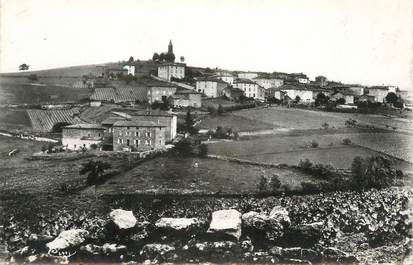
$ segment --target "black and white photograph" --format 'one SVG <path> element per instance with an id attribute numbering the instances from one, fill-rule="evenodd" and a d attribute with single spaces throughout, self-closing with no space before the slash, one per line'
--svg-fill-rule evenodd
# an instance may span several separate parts
<path id="1" fill-rule="evenodd" d="M 147 265 L 200 264 L 204 265 L 293 264 L 373 264 L 406 265 L 413 263 L 413 0 L 52 0 L 0 0 L 0 264 Z"/>

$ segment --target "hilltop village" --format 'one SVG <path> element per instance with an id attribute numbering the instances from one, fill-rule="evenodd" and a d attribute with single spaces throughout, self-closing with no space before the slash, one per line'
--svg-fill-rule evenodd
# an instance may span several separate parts
<path id="1" fill-rule="evenodd" d="M 30 110 L 28 113 L 35 133 L 62 132 L 62 148 L 69 150 L 96 149 L 136 152 L 145 152 L 164 148 L 168 143 L 172 143 L 178 134 L 178 117 L 189 110 L 198 113 L 230 109 L 241 109 L 272 104 L 300 108 L 309 108 L 318 110 L 362 112 L 367 109 L 380 112 L 381 107 L 410 110 L 407 105 L 407 94 L 394 86 L 366 86 L 330 81 L 324 76 L 317 76 L 314 80 L 310 80 L 305 73 L 259 72 L 233 71 L 218 69 L 188 67 L 183 56 L 176 62 L 172 41 L 170 41 L 167 52 L 155 53 L 150 61 L 136 60 L 132 57 L 126 62 L 104 66 L 89 67 L 79 80 L 70 80 L 72 87 L 89 91 L 88 100 L 90 107 L 102 108 L 106 105 L 117 105 L 126 109 L 113 111 L 102 120 L 84 119 L 75 107 L 80 105 L 77 101 L 57 104 L 41 104 L 42 110 Z M 40 74 L 31 74 L 27 77 L 33 83 L 39 82 L 43 79 Z M 53 102 L 53 95 L 50 95 L 50 102 Z"/>
<path id="2" fill-rule="evenodd" d="M 191 66 L 186 64 L 184 56 L 175 55 L 172 40 L 163 52 L 155 52 L 150 60 L 130 59 L 123 61 L 94 65 L 85 65 L 28 72 L 30 65 L 22 64 L 20 73 L 0 73 L 0 211 L 5 213 L 0 219 L 0 261 L 23 263 L 102 263 L 143 264 L 217 262 L 230 262 L 252 264 L 344 264 L 401 263 L 412 250 L 411 217 L 413 166 L 413 131 L 411 99 L 407 93 L 392 85 L 367 86 L 333 81 L 321 75 L 311 80 L 305 73 L 255 72 Z"/>

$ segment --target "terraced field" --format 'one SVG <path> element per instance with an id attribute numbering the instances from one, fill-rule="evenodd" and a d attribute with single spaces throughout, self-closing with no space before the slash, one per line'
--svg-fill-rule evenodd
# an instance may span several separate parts
<path id="1" fill-rule="evenodd" d="M 50 132 L 54 126 L 58 123 L 66 123 L 71 124 L 83 122 L 79 117 L 75 115 L 79 111 L 76 109 L 67 109 L 65 110 L 26 110 L 30 118 L 32 126 L 34 131 L 43 132 Z"/>
<path id="2" fill-rule="evenodd" d="M 145 101 L 147 98 L 147 89 L 143 87 L 121 87 L 117 88 L 108 87 L 104 88 L 96 88 L 93 93 L 90 97 L 91 100 L 95 100 L 111 102 L 118 103 L 122 102 L 141 101 Z"/>

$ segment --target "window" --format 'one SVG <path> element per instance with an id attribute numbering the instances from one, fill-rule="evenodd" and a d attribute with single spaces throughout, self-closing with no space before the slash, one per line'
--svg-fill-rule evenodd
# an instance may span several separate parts
<path id="1" fill-rule="evenodd" d="M 138 140 L 135 140 L 135 144 L 136 146 L 140 145 L 140 140 L 136 139 Z"/>
<path id="2" fill-rule="evenodd" d="M 145 144 L 148 145 L 149 145 L 150 141 L 149 140 L 145 140 Z"/>
<path id="3" fill-rule="evenodd" d="M 135 134 L 136 137 L 139 137 L 139 131 L 136 131 Z"/>
<path id="4" fill-rule="evenodd" d="M 149 132 L 147 132 L 147 137 L 151 137 L 151 133 Z"/>
<path id="5" fill-rule="evenodd" d="M 119 134 L 120 137 L 122 135 L 122 131 L 120 129 Z"/>
<path id="6" fill-rule="evenodd" d="M 118 144 L 122 144 L 122 139 L 120 138 L 118 138 Z"/>

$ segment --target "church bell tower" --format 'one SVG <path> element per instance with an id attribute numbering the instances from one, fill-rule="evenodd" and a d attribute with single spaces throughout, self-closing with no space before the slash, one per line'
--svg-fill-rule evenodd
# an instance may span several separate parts
<path id="1" fill-rule="evenodd" d="M 171 39 L 168 46 L 168 52 L 169 54 L 173 54 L 173 45 Z"/>

